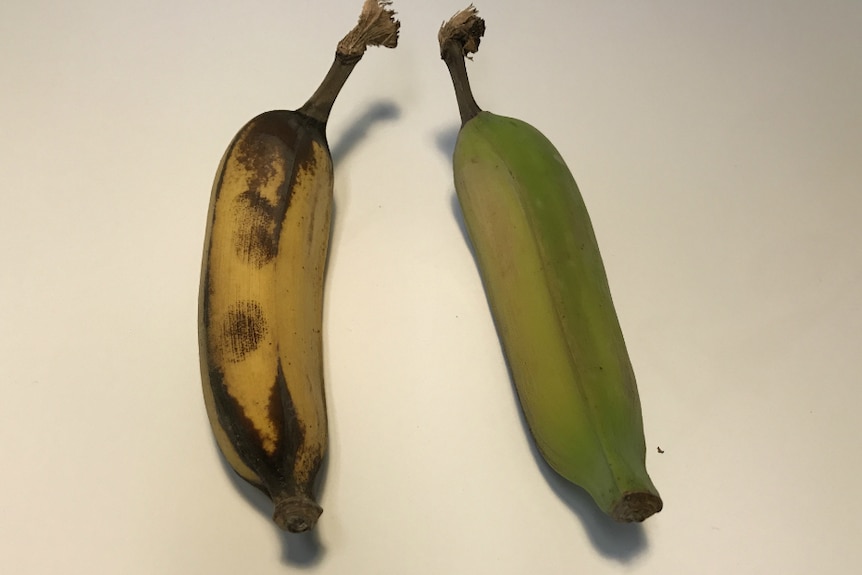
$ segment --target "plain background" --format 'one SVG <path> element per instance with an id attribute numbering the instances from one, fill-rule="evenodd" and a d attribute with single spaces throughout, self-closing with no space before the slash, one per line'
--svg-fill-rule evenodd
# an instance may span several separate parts
<path id="1" fill-rule="evenodd" d="M 200 259 L 211 182 L 221 154 L 238 128 L 259 111 L 300 106 L 324 77 L 338 41 L 355 22 L 361 0 L 27 1 L 0 6 L 0 458 L 0 566 L 4 573 L 255 574 L 627 573 L 664 574 L 849 573 L 862 562 L 860 342 L 862 338 L 862 5 L 857 1 L 488 1 L 477 5 L 489 28 L 469 69 L 478 102 L 485 109 L 525 119 L 546 133 L 569 162 L 590 209 L 636 372 L 644 409 L 650 471 L 666 508 L 641 526 L 618 526 L 603 517 L 584 493 L 557 477 L 537 456 L 524 427 L 453 197 L 451 154 L 459 123 L 454 96 L 436 45 L 437 29 L 464 3 L 398 0 L 402 42 L 396 50 L 371 49 L 357 67 L 333 110 L 328 133 L 336 164 L 336 215 L 326 296 L 326 371 L 332 442 L 321 495 L 324 513 L 314 536 L 284 536 L 271 523 L 269 503 L 236 480 L 217 454 L 202 404 L 197 353 L 196 309 Z"/>

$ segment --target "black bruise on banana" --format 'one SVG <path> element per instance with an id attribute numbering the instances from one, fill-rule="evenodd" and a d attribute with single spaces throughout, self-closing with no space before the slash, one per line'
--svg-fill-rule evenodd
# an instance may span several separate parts
<path id="1" fill-rule="evenodd" d="M 236 139 L 230 152 L 249 174 L 248 189 L 237 198 L 234 215 L 238 220 L 233 243 L 238 257 L 259 269 L 277 256 L 279 238 L 284 215 L 290 204 L 292 188 L 300 168 L 313 170 L 314 158 L 311 146 L 311 135 L 314 131 L 323 132 L 322 124 L 300 113 L 279 110 L 267 112 L 253 119 Z M 274 202 L 262 195 L 261 191 L 277 173 L 276 164 L 280 164 L 289 170 L 284 173 L 284 180 L 278 186 Z"/>
<path id="2" fill-rule="evenodd" d="M 232 363 L 238 363 L 244 360 L 247 355 L 258 348 L 268 330 L 267 322 L 263 310 L 258 302 L 250 300 L 236 302 L 226 312 L 222 327 L 222 337 L 226 344 L 226 359 Z"/>
<path id="3" fill-rule="evenodd" d="M 279 423 L 277 427 L 280 431 L 274 458 L 287 456 L 291 462 L 291 469 L 295 466 L 296 456 L 305 439 L 306 428 L 298 417 L 289 390 L 282 367 L 279 361 L 275 389 L 279 392 L 277 397 L 271 397 L 270 406 L 270 415 L 275 422 L 276 417 Z M 279 484 L 283 486 L 286 480 L 290 480 L 293 474 L 279 474 Z M 318 457 L 316 465 L 320 464 L 322 457 Z"/>
<path id="4" fill-rule="evenodd" d="M 290 199 L 290 191 L 287 184 L 292 174 L 285 174 L 285 178 L 275 191 L 275 202 L 265 197 L 261 191 L 278 172 L 274 165 L 292 166 L 295 154 L 295 141 L 288 145 L 281 139 L 255 129 L 257 127 L 254 123 L 238 144 L 236 159 L 250 175 L 248 182 L 248 189 L 237 197 L 233 215 L 237 220 L 234 230 L 233 242 L 237 257 L 258 268 L 262 267 L 274 259 L 277 254 L 280 225 Z"/>
<path id="5" fill-rule="evenodd" d="M 274 450 L 269 454 L 262 446 L 263 442 L 253 423 L 227 391 L 222 370 L 212 367 L 209 371 L 210 383 L 213 390 L 213 397 L 216 404 L 219 424 L 232 439 L 237 453 L 244 463 L 256 472 L 262 483 L 251 482 L 255 487 L 271 497 L 276 495 L 269 486 L 276 486 L 290 490 L 296 487 L 292 471 L 296 464 L 297 453 L 304 441 L 306 430 L 297 416 L 282 368 L 279 361 L 276 377 L 271 388 L 268 410 L 270 419 L 279 431 L 279 436 Z M 313 465 L 316 469 L 321 463 L 323 456 L 318 456 Z"/>
<path id="6" fill-rule="evenodd" d="M 274 259 L 277 254 L 278 216 L 281 206 L 272 204 L 254 190 L 250 189 L 242 194 L 237 199 L 235 216 L 238 221 L 234 229 L 234 248 L 238 257 L 259 269 Z"/>

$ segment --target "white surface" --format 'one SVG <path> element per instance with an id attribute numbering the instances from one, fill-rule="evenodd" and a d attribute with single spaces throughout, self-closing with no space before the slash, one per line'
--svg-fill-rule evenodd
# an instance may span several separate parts
<path id="1" fill-rule="evenodd" d="M 666 574 L 848 573 L 861 563 L 862 501 L 855 492 L 862 467 L 860 368 L 862 255 L 862 6 L 857 1 L 711 2 L 534 2 L 492 1 L 477 4 L 489 27 L 480 52 L 468 67 L 480 106 L 532 122 L 555 142 L 577 177 L 593 218 L 639 382 L 646 424 L 649 469 L 665 500 L 665 510 L 639 527 L 611 525 L 579 490 L 566 484 L 537 459 L 523 426 L 474 265 L 454 210 L 450 155 L 458 118 L 449 78 L 435 46 L 439 24 L 467 3 L 398 1 L 402 44 L 395 50 L 373 49 L 360 63 L 335 106 L 327 133 L 336 157 L 336 223 L 327 288 L 326 335 L 331 451 L 321 500 L 325 511 L 314 537 L 283 537 L 270 521 L 268 504 L 229 474 L 217 454 L 203 409 L 197 361 L 196 304 L 200 257 L 211 178 L 227 142 L 245 121 L 262 110 L 299 107 L 325 74 L 338 40 L 354 24 L 361 0 L 213 2 L 33 1 L 0 6 L 0 263 L 0 445 L 4 467 L 0 500 L 0 566 L 4 573 L 255 574 L 625 573 Z"/>

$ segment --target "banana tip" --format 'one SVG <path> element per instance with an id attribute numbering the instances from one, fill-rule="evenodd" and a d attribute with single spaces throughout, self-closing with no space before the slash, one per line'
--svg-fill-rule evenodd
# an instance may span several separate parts
<path id="1" fill-rule="evenodd" d="M 619 522 L 629 523 L 632 522 L 641 522 L 662 510 L 663 504 L 662 499 L 654 493 L 648 492 L 631 492 L 625 494 L 613 507 L 610 514 L 613 519 Z"/>
<path id="2" fill-rule="evenodd" d="M 308 531 L 314 528 L 318 519 L 322 512 L 322 508 L 310 498 L 303 496 L 290 496 L 285 498 L 276 500 L 273 516 L 273 521 L 283 530 L 292 533 L 300 533 Z"/>

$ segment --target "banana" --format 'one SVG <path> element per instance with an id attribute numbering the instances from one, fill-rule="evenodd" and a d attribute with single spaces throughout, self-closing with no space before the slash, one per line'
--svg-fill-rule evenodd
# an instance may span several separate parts
<path id="1" fill-rule="evenodd" d="M 594 231 L 580 191 L 560 153 L 542 133 L 525 122 L 480 110 L 471 92 L 464 57 L 477 51 L 486 26 L 472 5 L 442 25 L 439 35 L 441 54 L 450 71 L 462 121 L 453 156 L 455 188 L 489 304 L 528 427 L 544 460 L 563 477 L 585 489 L 603 511 L 619 522 L 640 522 L 662 509 L 663 502 L 647 472 L 642 412 L 635 377 L 613 302 Z"/>
<path id="2" fill-rule="evenodd" d="M 324 388 L 322 326 L 324 284 L 333 200 L 333 165 L 326 137 L 326 124 L 334 101 L 368 45 L 397 46 L 399 24 L 386 1 L 366 0 L 356 27 L 339 43 L 333 64 L 315 94 L 297 111 L 276 110 L 259 114 L 239 130 L 222 157 L 212 188 L 204 246 L 199 299 L 199 340 L 203 392 L 207 414 L 220 452 L 240 477 L 266 494 L 274 503 L 273 521 L 281 528 L 294 533 L 313 529 L 322 510 L 314 495 L 316 478 L 327 449 L 327 416 Z"/>

